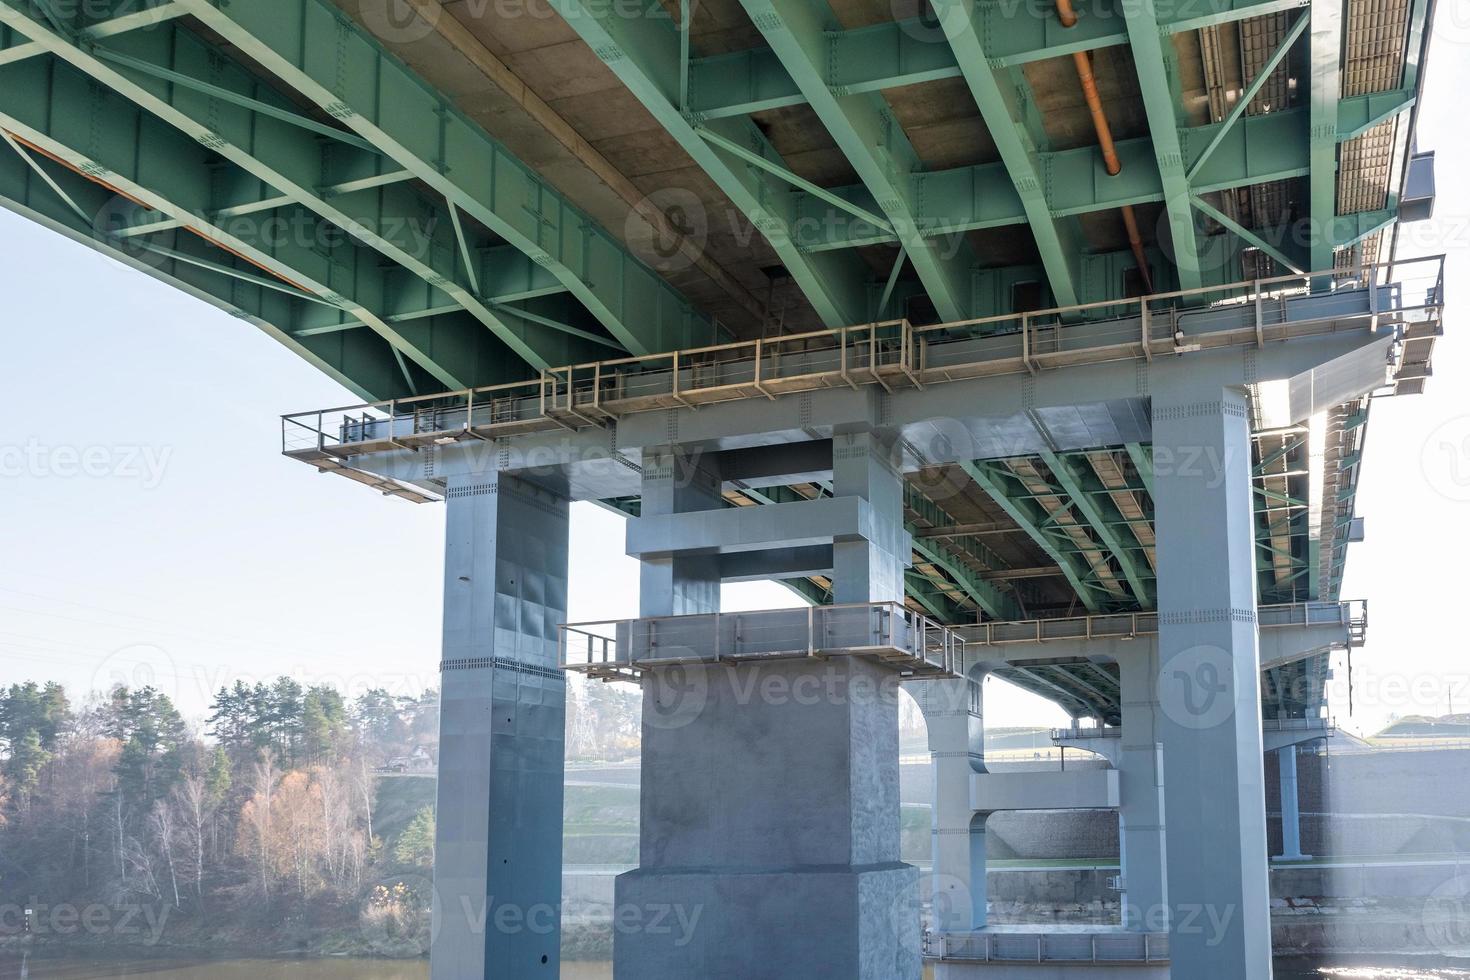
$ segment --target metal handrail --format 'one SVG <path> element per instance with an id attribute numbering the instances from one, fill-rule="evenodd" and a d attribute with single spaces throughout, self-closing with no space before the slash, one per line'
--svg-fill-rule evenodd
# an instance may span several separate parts
<path id="1" fill-rule="evenodd" d="M 918 387 L 986 374 L 1037 372 L 1056 356 L 1091 361 L 1189 352 L 1211 338 L 1213 347 L 1247 342 L 1232 330 L 1194 333 L 1185 347 L 1176 346 L 1172 332 L 1180 317 L 1254 302 L 1259 316 L 1262 297 L 1312 296 L 1332 292 L 1313 288 L 1317 281 L 1337 282 L 1341 271 L 1327 270 L 1015 314 L 1004 314 L 916 327 L 902 319 L 550 368 L 532 380 L 282 415 L 282 452 L 349 454 L 352 447 L 379 443 L 395 446 L 519 431 L 598 425 L 619 414 L 836 387 Z M 1378 286 L 1378 271 L 1434 262 L 1438 270 L 1422 304 L 1398 304 L 1384 312 L 1374 298 L 1370 313 L 1256 324 L 1250 344 L 1259 344 L 1284 330 L 1299 332 L 1342 319 L 1401 320 L 1414 311 L 1440 312 L 1443 308 L 1444 255 L 1367 266 L 1370 296 Z M 930 360 L 945 334 L 961 334 L 968 338 L 1019 339 L 1019 355 L 1006 343 L 968 361 L 937 365 Z M 1054 328 L 1076 322 L 1096 329 L 1114 320 L 1125 325 L 1135 314 L 1143 325 L 1092 338 L 1079 334 L 1082 345 L 1072 349 L 1038 350 L 1038 330 L 1060 340 Z M 411 416 L 428 403 L 428 427 L 412 426 L 411 442 L 397 436 L 395 421 L 406 408 Z M 291 447 L 290 426 L 316 433 L 315 445 Z M 1178 300 L 1222 296 L 1212 304 L 1180 309 Z M 343 420 L 361 412 L 356 430 Z M 1158 320 L 1164 332 L 1156 333 L 1152 324 Z M 386 421 L 386 438 L 376 431 Z"/>
<path id="2" fill-rule="evenodd" d="M 1139 612 L 1104 613 L 1081 616 L 979 623 L 956 628 L 968 644 L 987 646 L 1075 639 L 1123 638 L 1158 633 L 1158 613 L 1154 611 Z M 1302 626 L 1341 624 L 1352 630 L 1359 627 L 1366 629 L 1366 600 L 1341 600 L 1265 605 L 1257 608 L 1257 626 L 1263 629 Z"/>
<path id="3" fill-rule="evenodd" d="M 897 602 L 851 603 L 806 607 L 806 636 L 790 636 L 789 648 L 778 652 L 815 657 L 838 650 L 823 643 L 821 635 L 832 612 L 861 608 L 876 612 L 883 620 L 875 633 L 880 642 L 872 646 L 840 648 L 840 652 L 876 652 L 886 649 L 905 651 L 936 671 L 952 673 L 959 667 L 963 644 L 950 628 Z M 734 620 L 737 634 L 760 629 L 761 617 L 779 617 L 786 622 L 795 610 L 784 608 L 753 611 L 709 613 L 561 624 L 558 628 L 558 665 L 563 669 L 605 668 L 612 672 L 637 670 L 630 651 L 620 647 L 616 637 L 620 627 L 638 624 L 651 634 L 658 634 L 661 624 L 709 620 L 713 655 L 701 658 L 709 662 L 739 659 L 738 651 L 719 651 L 718 644 L 724 622 Z"/>
<path id="4" fill-rule="evenodd" d="M 1169 961 L 1168 935 L 1163 933 L 1113 932 L 1048 934 L 1044 933 L 983 932 L 969 935 L 956 935 L 926 931 L 923 938 L 924 955 L 931 959 L 991 963 L 1084 963 L 1118 965 L 1133 963 L 1164 963 Z"/>

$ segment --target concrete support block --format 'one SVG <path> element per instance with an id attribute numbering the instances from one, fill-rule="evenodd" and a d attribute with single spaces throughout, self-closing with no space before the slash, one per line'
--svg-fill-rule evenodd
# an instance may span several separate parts
<path id="1" fill-rule="evenodd" d="M 645 919 L 660 907 L 699 923 L 684 936 L 618 929 L 615 941 L 615 975 L 621 980 L 658 980 L 662 978 L 835 976 L 881 980 L 917 980 L 919 974 L 917 871 L 900 862 L 896 677 L 889 671 L 854 659 L 655 668 L 650 674 L 681 670 L 680 679 L 645 685 L 640 868 L 618 879 L 618 910 Z"/>
<path id="2" fill-rule="evenodd" d="M 904 570 L 911 562 L 908 535 L 903 526 L 903 482 L 900 457 L 894 439 L 871 432 L 837 435 L 833 441 L 833 492 L 836 497 L 855 497 L 864 501 L 874 529 L 864 537 L 850 537 L 833 543 L 834 577 L 834 598 L 837 603 L 904 601 Z"/>
<path id="3" fill-rule="evenodd" d="M 1156 531 L 1158 540 L 1159 622 L 1159 731 L 1163 745 L 1172 958 L 1175 976 L 1270 980 L 1271 950 L 1259 678 L 1249 420 L 1244 392 L 1234 389 L 1200 390 L 1197 386 L 1153 393 Z"/>
<path id="4" fill-rule="evenodd" d="M 1119 806 L 1119 772 L 1109 769 L 1074 769 L 1068 770 L 1015 772 L 975 774 L 971 776 L 972 805 L 975 811 L 1089 809 L 1107 809 Z"/>
<path id="5" fill-rule="evenodd" d="M 670 448 L 644 452 L 641 512 L 646 518 L 705 512 L 716 514 L 725 508 L 718 457 L 714 454 L 687 454 Z M 721 573 L 718 554 L 668 554 L 640 561 L 640 603 L 642 616 L 684 615 L 719 611 Z"/>
<path id="6" fill-rule="evenodd" d="M 444 622 L 431 971 L 434 980 L 469 980 L 502 975 L 555 978 L 559 971 L 565 691 L 565 678 L 556 668 L 557 626 L 566 619 L 568 502 L 510 477 L 481 474 L 469 482 L 451 482 L 447 495 Z"/>
<path id="7" fill-rule="evenodd" d="M 642 980 L 683 980 L 722 977 L 756 980 L 820 977 L 866 980 L 918 977 L 921 969 L 919 923 L 914 901 L 919 871 L 911 866 L 895 863 L 883 866 L 822 871 L 732 871 L 715 874 L 636 870 L 617 877 L 615 908 L 627 916 L 630 925 L 619 931 L 614 956 L 614 976 Z M 661 918 L 661 929 L 648 926 Z"/>

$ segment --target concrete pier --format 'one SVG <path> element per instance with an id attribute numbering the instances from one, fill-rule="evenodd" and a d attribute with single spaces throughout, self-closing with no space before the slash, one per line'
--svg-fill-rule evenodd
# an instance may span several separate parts
<path id="1" fill-rule="evenodd" d="M 495 976 L 556 978 L 559 968 L 565 701 L 565 677 L 557 667 L 557 626 L 566 618 L 568 502 L 508 475 L 491 472 L 453 480 L 447 491 L 444 624 L 431 969 L 433 980 L 473 980 Z"/>
<path id="2" fill-rule="evenodd" d="M 1272 975 L 1257 628 L 1249 421 L 1245 396 L 1241 390 L 1182 387 L 1153 394 L 1159 625 L 1158 721 L 1163 751 L 1171 949 L 1175 976 L 1267 980 Z"/>
<path id="3" fill-rule="evenodd" d="M 855 657 L 807 658 L 775 662 L 687 663 L 647 667 L 643 676 L 640 866 L 617 880 L 613 971 L 620 980 L 683 980 L 690 977 L 832 976 L 862 980 L 917 980 L 921 973 L 918 870 L 901 863 L 897 679 L 892 669 Z M 811 548 L 812 515 L 830 513 L 829 501 L 800 502 L 771 525 L 755 525 L 738 509 L 704 521 L 699 514 L 719 508 L 721 460 L 714 452 L 697 460 L 672 450 L 645 453 L 642 516 L 628 534 L 643 564 L 641 612 L 645 618 L 717 612 L 723 555 L 741 554 L 743 573 L 759 562 L 784 563 L 795 548 Z M 856 505 L 863 533 L 829 537 L 835 599 L 840 603 L 902 601 L 907 538 L 902 525 L 902 481 L 891 444 L 864 433 L 835 439 L 831 465 L 835 499 Z M 678 521 L 666 551 L 649 552 L 668 520 Z M 686 926 L 667 930 L 630 926 L 657 920 Z"/>

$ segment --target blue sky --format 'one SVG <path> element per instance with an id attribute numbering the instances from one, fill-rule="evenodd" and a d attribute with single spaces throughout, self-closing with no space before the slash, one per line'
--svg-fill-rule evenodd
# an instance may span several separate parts
<path id="1" fill-rule="evenodd" d="M 0 384 L 9 408 L 0 415 L 0 681 L 57 678 L 74 690 L 153 681 L 197 717 L 218 684 L 290 673 L 302 680 L 414 693 L 435 682 L 440 614 L 442 509 L 387 499 L 279 456 L 280 413 L 352 402 L 354 398 L 253 327 L 0 210 L 0 325 L 5 341 Z M 1367 518 L 1368 540 L 1351 551 L 1343 596 L 1370 598 L 1370 644 L 1354 656 L 1354 716 L 1348 716 L 1344 670 L 1340 670 L 1332 711 L 1347 728 L 1376 730 L 1391 713 L 1442 712 L 1451 698 L 1470 711 L 1470 663 L 1459 613 L 1465 604 L 1463 558 L 1470 550 L 1470 371 L 1463 356 L 1470 269 L 1470 192 L 1461 178 L 1470 160 L 1457 93 L 1470 88 L 1470 2 L 1442 3 L 1419 132 L 1420 148 L 1438 151 L 1439 197 L 1435 220 L 1409 229 L 1400 256 L 1450 251 L 1448 334 L 1436 349 L 1436 375 L 1426 396 L 1382 400 L 1374 408 L 1358 507 Z M 587 504 L 574 509 L 571 620 L 637 615 L 636 575 L 621 551 L 621 521 Z M 1033 697 L 995 691 L 986 706 L 992 724 L 1056 724 L 1062 714 Z M 781 587 L 756 583 L 727 588 L 727 605 L 747 609 L 793 603 Z"/>

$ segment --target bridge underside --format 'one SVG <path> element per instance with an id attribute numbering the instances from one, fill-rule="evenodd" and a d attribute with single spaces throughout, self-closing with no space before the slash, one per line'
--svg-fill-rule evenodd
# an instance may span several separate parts
<path id="1" fill-rule="evenodd" d="M 389 398 L 513 381 L 557 365 L 899 316 L 917 324 L 1000 315 L 1376 260 L 1406 192 L 1411 111 L 1419 90 L 1427 0 L 1354 0 L 1347 4 L 1233 0 L 1165 10 L 1086 0 L 1067 16 L 1046 4 L 972 9 L 937 2 L 869 9 L 859 1 L 660 3 L 632 18 L 580 0 L 535 0 L 516 18 L 477 3 L 304 1 L 220 6 L 205 0 L 106 0 L 64 8 L 45 0 L 0 0 L 0 202 L 250 320 L 363 396 Z M 1155 587 L 1149 433 L 1125 420 L 1112 444 L 1024 453 L 909 473 L 904 507 L 914 541 L 908 603 L 946 622 L 1153 608 Z M 1260 601 L 1331 599 L 1338 595 L 1368 401 L 1361 397 L 1312 419 L 1259 424 L 1254 444 Z M 1081 716 L 1116 713 L 1078 678 L 1059 672 L 1010 678 Z M 1323 669 L 1267 678 L 1267 704 L 1288 715 L 1318 703 Z M 831 493 L 818 482 L 727 487 L 726 502 L 740 507 Z M 1417 391 L 1428 372 L 1431 339 L 1412 343 L 1399 391 Z M 789 582 L 814 602 L 830 599 L 830 579 L 813 574 Z M 609 501 L 636 512 L 636 496 Z M 1086 62 L 1094 91 L 1077 80 Z"/>
<path id="2" fill-rule="evenodd" d="M 1171 733 L 1170 778 L 1185 815 L 1169 831 L 1204 854 L 1197 760 L 1222 759 L 1240 778 L 1226 818 L 1264 848 L 1263 809 L 1243 791 L 1263 745 L 1255 717 L 1197 730 L 1149 704 L 1158 661 L 1211 646 L 1260 687 L 1260 709 L 1272 722 L 1318 719 L 1325 705 L 1326 653 L 1256 659 L 1255 607 L 1338 601 L 1371 398 L 1423 389 L 1443 311 L 1442 264 L 1421 275 L 1393 262 L 1397 225 L 1433 208 L 1432 164 L 1412 144 L 1434 0 L 1071 0 L 1015 5 L 933 0 L 662 0 L 633 11 L 585 0 L 528 0 L 515 10 L 473 0 L 0 0 L 0 204 L 253 324 L 372 404 L 285 420 L 287 454 L 398 497 L 451 504 L 445 635 L 446 727 L 457 778 L 441 782 L 441 842 L 454 848 L 453 889 L 554 901 L 562 691 L 550 649 L 565 602 L 566 500 L 597 499 L 640 520 L 708 511 L 728 530 L 782 524 L 789 547 L 646 556 L 644 593 L 681 611 L 718 612 L 718 581 L 775 575 L 816 605 L 881 602 L 943 627 L 1157 614 L 1159 643 L 1129 657 L 1001 656 L 986 668 L 1086 719 Z M 858 815 L 839 881 L 825 878 L 826 857 L 802 864 L 811 896 L 857 890 L 864 926 L 905 886 L 889 814 L 846 783 L 823 797 L 834 821 Z M 1103 787 L 1118 804 L 1140 880 L 1163 887 L 1160 743 L 1121 745 L 1123 776 Z M 979 703 L 965 678 L 951 682 L 963 702 L 930 718 L 953 778 L 942 782 L 948 848 L 971 842 Z M 436 946 L 436 971 L 474 977 L 497 955 L 526 975 L 556 970 L 556 943 L 461 933 Z M 828 710 L 820 777 L 847 771 L 856 747 L 891 720 L 881 704 L 868 717 Z M 1170 868 L 1187 897 L 1225 891 L 1249 905 L 1261 870 L 1220 855 L 1212 873 Z M 670 489 L 655 466 L 662 447 L 718 460 L 704 484 Z M 675 853 L 642 887 L 736 887 Z M 812 544 L 785 514 L 833 514 L 860 501 L 865 519 Z M 732 807 L 785 792 L 768 773 L 723 787 Z M 1262 906 L 1233 956 L 1260 970 Z M 776 750 L 803 737 L 802 724 L 769 711 Z M 732 867 L 783 836 L 729 844 Z M 1232 448 L 1236 458 L 1182 457 L 1199 445 Z M 667 788 L 696 807 L 709 793 L 693 784 Z M 853 661 L 851 677 L 892 667 Z"/>

